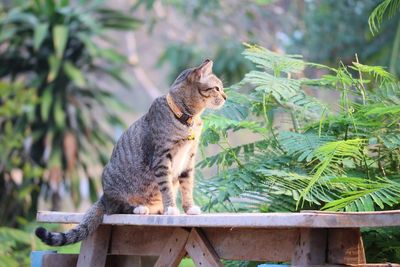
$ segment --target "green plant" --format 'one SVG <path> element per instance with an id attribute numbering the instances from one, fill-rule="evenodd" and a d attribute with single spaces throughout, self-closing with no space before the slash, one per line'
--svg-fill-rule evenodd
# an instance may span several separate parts
<path id="1" fill-rule="evenodd" d="M 115 112 L 124 105 L 106 88 L 104 83 L 117 82 L 127 87 L 127 82 L 121 73 L 127 59 L 112 48 L 113 42 L 107 34 L 109 30 L 130 30 L 138 28 L 139 21 L 116 10 L 104 7 L 100 1 L 82 1 L 77 5 L 67 0 L 59 1 L 51 0 L 35 1 L 31 0 L 1 13 L 0 20 L 0 78 L 21 81 L 38 97 L 30 114 L 22 113 L 17 119 L 20 124 L 24 125 L 31 141 L 26 149 L 30 161 L 46 169 L 45 179 L 35 180 L 36 186 L 44 186 L 44 192 L 50 192 L 52 199 L 52 209 L 58 209 L 59 202 L 58 185 L 64 180 L 75 204 L 79 204 L 79 177 L 88 177 L 92 198 L 96 198 L 96 186 L 95 181 L 88 171 L 88 167 L 99 162 L 105 162 L 108 145 L 112 144 L 112 135 L 105 129 L 109 125 L 122 125 L 121 121 Z M 98 45 L 94 39 L 100 40 L 107 45 Z M 105 81 L 98 83 L 99 77 L 104 77 Z M 37 197 L 31 202 L 36 203 Z"/>
<path id="2" fill-rule="evenodd" d="M 0 82 L 0 177 L 0 225 L 13 225 L 18 222 L 31 219 L 36 209 L 35 194 L 37 197 L 38 191 L 38 185 L 34 178 L 42 175 L 42 171 L 38 164 L 31 160 L 26 149 L 32 139 L 30 130 L 25 121 L 32 122 L 34 118 L 34 111 L 35 105 L 38 101 L 35 91 L 30 88 L 25 88 L 21 82 L 12 83 Z"/>
<path id="3" fill-rule="evenodd" d="M 30 223 L 19 229 L 1 226 L 0 229 L 0 266 L 15 267 L 25 267 L 31 266 L 29 256 L 32 251 L 41 251 L 48 250 L 55 251 L 66 254 L 75 254 L 79 253 L 80 243 L 75 244 L 62 247 L 50 247 L 44 244 L 34 236 L 34 229 L 36 225 Z M 50 224 L 45 226 L 55 230 L 61 226 L 60 225 Z"/>
<path id="4" fill-rule="evenodd" d="M 247 73 L 243 81 L 227 89 L 228 101 L 220 112 L 204 115 L 205 127 L 202 138 L 202 150 L 206 156 L 206 148 L 210 143 L 219 146 L 220 152 L 214 155 L 205 157 L 197 166 L 203 169 L 212 168 L 217 169 L 217 175 L 206 180 L 199 171 L 197 196 L 206 210 L 221 211 L 256 211 L 260 212 L 295 211 L 302 209 L 318 209 L 334 211 L 368 211 L 394 209 L 400 208 L 400 127 L 400 82 L 382 67 L 359 64 L 357 56 L 351 66 L 339 65 L 337 69 L 303 61 L 299 56 L 280 55 L 258 46 L 247 45 L 244 55 L 256 65 L 258 69 Z M 399 261 L 399 249 L 396 240 L 398 230 L 366 230 L 364 234 L 368 261 Z M 305 90 L 323 90 L 332 93 L 330 107 L 309 96 Z M 303 77 L 309 68 L 319 68 L 323 75 L 314 79 Z M 230 137 L 241 138 L 245 137 L 240 145 L 233 146 Z M 284 116 L 287 120 L 279 124 L 275 121 L 276 115 Z"/>
<path id="5" fill-rule="evenodd" d="M 236 210 L 245 207 L 264 211 L 289 210 L 297 210 L 303 207 L 318 209 L 356 211 L 387 209 L 398 207 L 400 203 L 400 182 L 398 174 L 400 163 L 398 116 L 400 112 L 400 86 L 393 76 L 380 67 L 371 67 L 355 62 L 350 66 L 341 65 L 338 70 L 302 61 L 298 56 L 279 55 L 258 46 L 248 46 L 243 55 L 256 64 L 258 69 L 247 74 L 242 82 L 228 90 L 229 100 L 226 106 L 219 114 L 209 114 L 205 116 L 205 129 L 202 140 L 203 145 L 218 144 L 222 151 L 216 155 L 205 158 L 198 166 L 203 167 L 217 166 L 219 175 L 203 183 L 207 185 L 208 209 L 217 203 L 225 208 Z M 305 93 L 302 89 L 310 86 L 337 91 L 339 95 L 338 102 L 339 111 L 334 111 Z M 254 141 L 232 147 L 228 137 L 244 131 L 251 132 L 256 136 Z M 295 78 L 306 67 L 326 69 L 326 74 L 317 79 Z M 274 113 L 278 112 L 287 114 L 290 118 L 289 131 L 274 128 Z M 248 97 L 240 90 L 247 91 L 249 87 L 252 88 Z M 231 201 L 235 197 L 242 197 L 243 201 L 239 200 Z"/>
<path id="6" fill-rule="evenodd" d="M 0 266 L 18 267 L 21 266 L 29 266 L 29 258 L 25 255 L 29 253 L 33 240 L 32 236 L 28 233 L 21 230 L 5 227 L 0 227 L 0 239 L 1 243 L 0 248 Z"/>

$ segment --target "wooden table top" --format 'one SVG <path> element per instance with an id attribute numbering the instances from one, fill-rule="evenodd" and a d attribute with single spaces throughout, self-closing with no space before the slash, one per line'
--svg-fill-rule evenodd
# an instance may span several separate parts
<path id="1" fill-rule="evenodd" d="M 372 227 L 377 227 L 400 226 L 400 210 L 392 211 L 368 212 L 355 212 L 351 213 L 339 212 L 304 211 L 299 213 L 207 213 L 199 215 L 137 215 L 123 214 L 107 215 L 104 217 L 103 224 L 120 225 L 135 225 L 181 227 L 212 227 L 235 228 L 297 228 L 301 227 L 310 228 L 349 228 Z M 37 216 L 37 222 L 60 223 L 68 223 L 75 224 L 80 222 L 83 217 L 84 213 L 55 212 L 38 211 Z"/>

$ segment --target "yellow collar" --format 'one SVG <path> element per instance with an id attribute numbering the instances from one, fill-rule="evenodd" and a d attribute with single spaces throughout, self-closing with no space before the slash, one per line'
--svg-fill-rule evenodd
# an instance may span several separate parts
<path id="1" fill-rule="evenodd" d="M 171 110 L 179 121 L 187 126 L 192 126 L 193 124 L 193 116 L 185 113 L 177 106 L 172 97 L 172 96 L 168 93 L 166 97 L 168 105 Z"/>

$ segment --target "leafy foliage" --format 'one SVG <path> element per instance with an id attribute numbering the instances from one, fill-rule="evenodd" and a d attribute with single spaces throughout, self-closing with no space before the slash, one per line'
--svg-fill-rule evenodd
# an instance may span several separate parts
<path id="1" fill-rule="evenodd" d="M 300 57 L 276 54 L 261 47 L 247 45 L 244 55 L 259 68 L 248 73 L 242 82 L 230 88 L 228 102 L 225 108 L 215 115 L 206 115 L 202 145 L 216 144 L 222 149 L 220 153 L 205 158 L 198 166 L 204 168 L 217 167 L 218 175 L 208 180 L 203 179 L 198 186 L 207 197 L 203 199 L 207 209 L 223 210 L 294 211 L 302 208 L 355 211 L 366 211 L 396 208 L 400 203 L 399 193 L 400 188 L 398 172 L 400 164 L 400 154 L 398 142 L 399 85 L 395 78 L 381 67 L 363 65 L 357 61 L 347 67 L 343 65 L 336 69 L 302 61 Z M 306 94 L 303 89 L 309 86 L 337 90 L 340 96 L 337 104 L 339 111 L 333 110 Z M 315 67 L 325 69 L 325 74 L 318 79 L 296 78 L 296 74 L 306 69 Z M 250 132 L 254 137 L 252 142 L 250 138 L 240 145 L 233 148 L 230 144 L 230 136 L 246 135 Z M 290 117 L 286 127 L 279 127 L 273 122 L 276 114 L 286 114 Z M 238 116 L 232 116 L 232 110 L 237 110 Z M 300 94 L 302 101 L 294 101 Z M 250 87 L 250 92 L 247 98 L 245 96 Z"/>
<path id="2" fill-rule="evenodd" d="M 26 149 L 32 141 L 31 134 L 23 118 L 30 122 L 34 120 L 35 105 L 38 101 L 35 91 L 30 88 L 26 88 L 19 82 L 12 83 L 0 82 L 0 122 L 0 188 L 1 192 L 0 197 L 0 225 L 12 225 L 22 219 L 18 216 L 23 216 L 23 220 L 32 219 L 36 208 L 36 204 L 33 200 L 34 196 L 38 194 L 38 189 L 35 177 L 42 175 L 42 169 L 35 162 L 31 160 Z"/>
<path id="3" fill-rule="evenodd" d="M 2 48 L 0 52 L 0 77 L 14 81 L 23 79 L 26 86 L 38 98 L 29 114 L 23 113 L 16 119 L 20 125 L 25 125 L 25 131 L 29 132 L 27 145 L 24 149 L 29 160 L 47 170 L 42 180 L 36 181 L 36 186 L 43 185 L 44 190 L 52 195 L 53 203 L 52 209 L 58 209 L 58 185 L 63 179 L 72 195 L 74 203 L 78 204 L 80 199 L 79 178 L 89 177 L 92 197 L 96 197 L 96 182 L 87 170 L 90 165 L 100 162 L 104 163 L 107 153 L 107 144 L 111 144 L 113 139 L 106 129 L 107 125 L 121 125 L 122 123 L 115 112 L 124 105 L 97 81 L 102 76 L 110 82 L 118 82 L 125 86 L 128 84 L 121 71 L 126 62 L 126 58 L 110 48 L 113 44 L 106 33 L 110 30 L 131 30 L 139 27 L 139 21 L 114 9 L 105 8 L 99 1 L 85 1 L 75 5 L 69 1 L 32 1 L 6 11 L 0 18 L 0 40 Z M 93 41 L 99 38 L 110 47 L 100 46 Z M 23 178 L 28 177 L 24 171 Z"/>
<path id="4" fill-rule="evenodd" d="M 371 32 L 376 33 L 378 32 L 383 20 L 386 16 L 389 18 L 393 17 L 399 10 L 400 8 L 400 1 L 396 0 L 384 0 L 373 10 L 369 17 L 368 22 Z"/>
<path id="5" fill-rule="evenodd" d="M 373 252 L 366 255 L 367 259 L 367 262 L 398 262 L 399 256 L 400 246 L 399 242 L 400 238 L 400 234 L 397 227 L 390 227 L 388 228 L 378 228 L 370 229 L 372 228 L 363 229 L 362 233 L 365 246 L 365 250 Z"/>
<path id="6" fill-rule="evenodd" d="M 42 243 L 39 239 L 34 236 L 34 230 L 35 224 L 27 224 L 21 229 L 17 229 L 4 226 L 0 227 L 0 266 L 15 267 L 25 267 L 32 266 L 28 255 L 33 251 L 39 251 L 48 250 L 57 251 L 60 253 L 79 253 L 80 242 L 75 244 L 62 247 L 50 247 Z M 45 226 L 50 229 L 55 230 L 60 227 L 58 225 L 50 224 Z"/>
<path id="7" fill-rule="evenodd" d="M 207 179 L 198 172 L 197 197 L 207 211 L 258 212 L 295 211 L 302 209 L 318 209 L 332 211 L 367 211 L 396 209 L 400 208 L 400 163 L 399 124 L 400 84 L 394 76 L 383 67 L 360 64 L 358 58 L 348 66 L 341 64 L 337 69 L 303 61 L 301 57 L 276 54 L 261 47 L 247 45 L 244 55 L 256 65 L 257 69 L 248 73 L 242 81 L 228 89 L 228 101 L 223 109 L 214 115 L 205 114 L 205 128 L 202 138 L 202 152 L 209 145 L 218 145 L 220 153 L 204 157 L 197 167 L 217 170 L 217 175 Z M 368 262 L 394 262 L 399 260 L 398 229 L 364 229 L 363 233 Z M 325 105 L 307 94 L 311 88 L 337 93 L 336 102 Z M 316 67 L 322 75 L 312 79 L 303 76 L 310 71 Z M 277 116 L 289 119 L 278 124 L 275 121 Z M 232 146 L 231 140 L 241 140 L 240 145 Z M 243 262 L 243 266 L 250 266 Z"/>

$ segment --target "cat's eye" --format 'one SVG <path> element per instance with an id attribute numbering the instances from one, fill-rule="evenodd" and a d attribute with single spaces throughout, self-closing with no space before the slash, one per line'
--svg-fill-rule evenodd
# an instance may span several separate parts
<path id="1" fill-rule="evenodd" d="M 215 90 L 219 92 L 220 90 L 220 88 L 219 87 L 215 87 Z"/>

